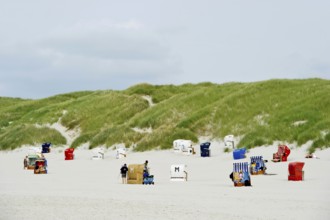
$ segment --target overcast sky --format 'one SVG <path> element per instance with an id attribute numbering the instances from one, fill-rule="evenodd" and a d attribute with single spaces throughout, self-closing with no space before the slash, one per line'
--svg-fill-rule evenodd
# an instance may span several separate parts
<path id="1" fill-rule="evenodd" d="M 319 78 L 330 79 L 330 0 L 324 0 L 7 0 L 0 0 L 0 96 L 28 98 L 42 98 L 69 92 L 87 90 L 122 90 L 139 83 L 162 84 L 176 84 L 206 82 L 220 83 L 236 81 L 243 82 L 250 82 L 278 78 Z"/>

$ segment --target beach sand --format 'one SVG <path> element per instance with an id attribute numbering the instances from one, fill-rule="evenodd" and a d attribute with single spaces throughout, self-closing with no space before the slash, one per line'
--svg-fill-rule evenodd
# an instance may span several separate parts
<path id="1" fill-rule="evenodd" d="M 291 153 L 287 162 L 275 163 L 271 161 L 273 153 L 277 151 L 277 145 L 254 148 L 247 152 L 247 159 L 233 160 L 232 152 L 224 154 L 224 144 L 220 141 L 211 141 L 211 157 L 201 157 L 198 144 L 194 145 L 197 154 L 189 156 L 175 153 L 171 150 L 140 152 L 129 152 L 126 158 L 116 159 L 114 150 L 107 149 L 103 160 L 91 160 L 92 151 L 85 148 L 79 148 L 75 150 L 75 160 L 64 161 L 64 148 L 52 148 L 52 152 L 45 155 L 48 161 L 48 175 L 35 175 L 32 170 L 23 170 L 23 159 L 29 148 L 24 147 L 11 151 L 0 151 L 0 220 L 23 219 L 123 219 L 223 219 L 251 219 L 255 220 L 288 219 L 301 219 L 326 220 L 330 219 L 330 173 L 330 149 L 315 152 L 320 159 L 305 159 L 306 147 L 296 148 L 290 145 Z M 251 176 L 252 182 L 252 187 L 234 187 L 229 175 L 232 171 L 234 162 L 249 161 L 250 156 L 259 156 L 267 160 L 267 175 Z M 154 177 L 155 185 L 141 185 L 121 184 L 119 169 L 124 163 L 131 164 L 143 164 L 145 160 L 149 161 L 150 172 Z M 188 172 L 188 182 L 170 182 L 170 168 L 171 164 L 186 164 Z M 288 164 L 295 161 L 305 162 L 304 171 L 304 181 L 288 181 Z"/>

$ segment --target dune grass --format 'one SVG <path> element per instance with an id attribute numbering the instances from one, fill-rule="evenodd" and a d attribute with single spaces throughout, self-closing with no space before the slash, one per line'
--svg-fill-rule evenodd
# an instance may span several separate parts
<path id="1" fill-rule="evenodd" d="M 330 81 L 319 79 L 305 79 L 303 80 L 272 80 L 250 83 L 235 83 L 215 84 L 207 82 L 196 84 L 186 84 L 178 86 L 170 85 L 161 85 L 139 84 L 122 91 L 85 91 L 59 95 L 39 100 L 26 100 L 14 98 L 0 98 L 0 149 L 12 149 L 25 144 L 36 144 L 45 141 L 60 145 L 66 144 L 64 139 L 55 129 L 42 129 L 35 126 L 59 122 L 69 129 L 81 128 L 81 135 L 72 143 L 72 147 L 76 147 L 88 142 L 91 147 L 103 145 L 108 147 L 122 142 L 127 146 L 134 146 L 134 150 L 139 151 L 154 149 L 171 149 L 174 139 L 190 139 L 197 143 L 199 136 L 209 136 L 215 138 L 222 138 L 226 135 L 231 134 L 242 137 L 238 147 L 245 147 L 250 148 L 267 144 L 271 144 L 275 141 L 284 141 L 301 145 L 312 139 L 313 143 L 310 152 L 330 146 Z M 153 133 L 142 133 L 136 132 L 131 128 L 151 128 Z M 150 95 L 155 105 L 151 108 L 143 96 Z"/>

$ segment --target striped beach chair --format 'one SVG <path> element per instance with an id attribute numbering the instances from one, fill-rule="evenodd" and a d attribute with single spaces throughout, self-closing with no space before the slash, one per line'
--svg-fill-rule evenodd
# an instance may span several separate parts
<path id="1" fill-rule="evenodd" d="M 251 186 L 251 181 L 249 171 L 248 162 L 242 162 L 238 163 L 233 163 L 233 179 L 234 185 L 235 187 L 242 186 Z"/>
<path id="2" fill-rule="evenodd" d="M 250 171 L 251 175 L 254 175 L 265 174 L 266 168 L 265 161 L 263 160 L 263 156 L 251 156 L 250 159 Z"/>

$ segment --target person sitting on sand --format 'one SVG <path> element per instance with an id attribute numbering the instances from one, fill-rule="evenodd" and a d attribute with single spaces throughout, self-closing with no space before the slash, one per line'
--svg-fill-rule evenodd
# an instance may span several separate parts
<path id="1" fill-rule="evenodd" d="M 308 154 L 304 157 L 307 158 L 313 158 L 320 159 L 313 153 L 309 154 Z"/>

